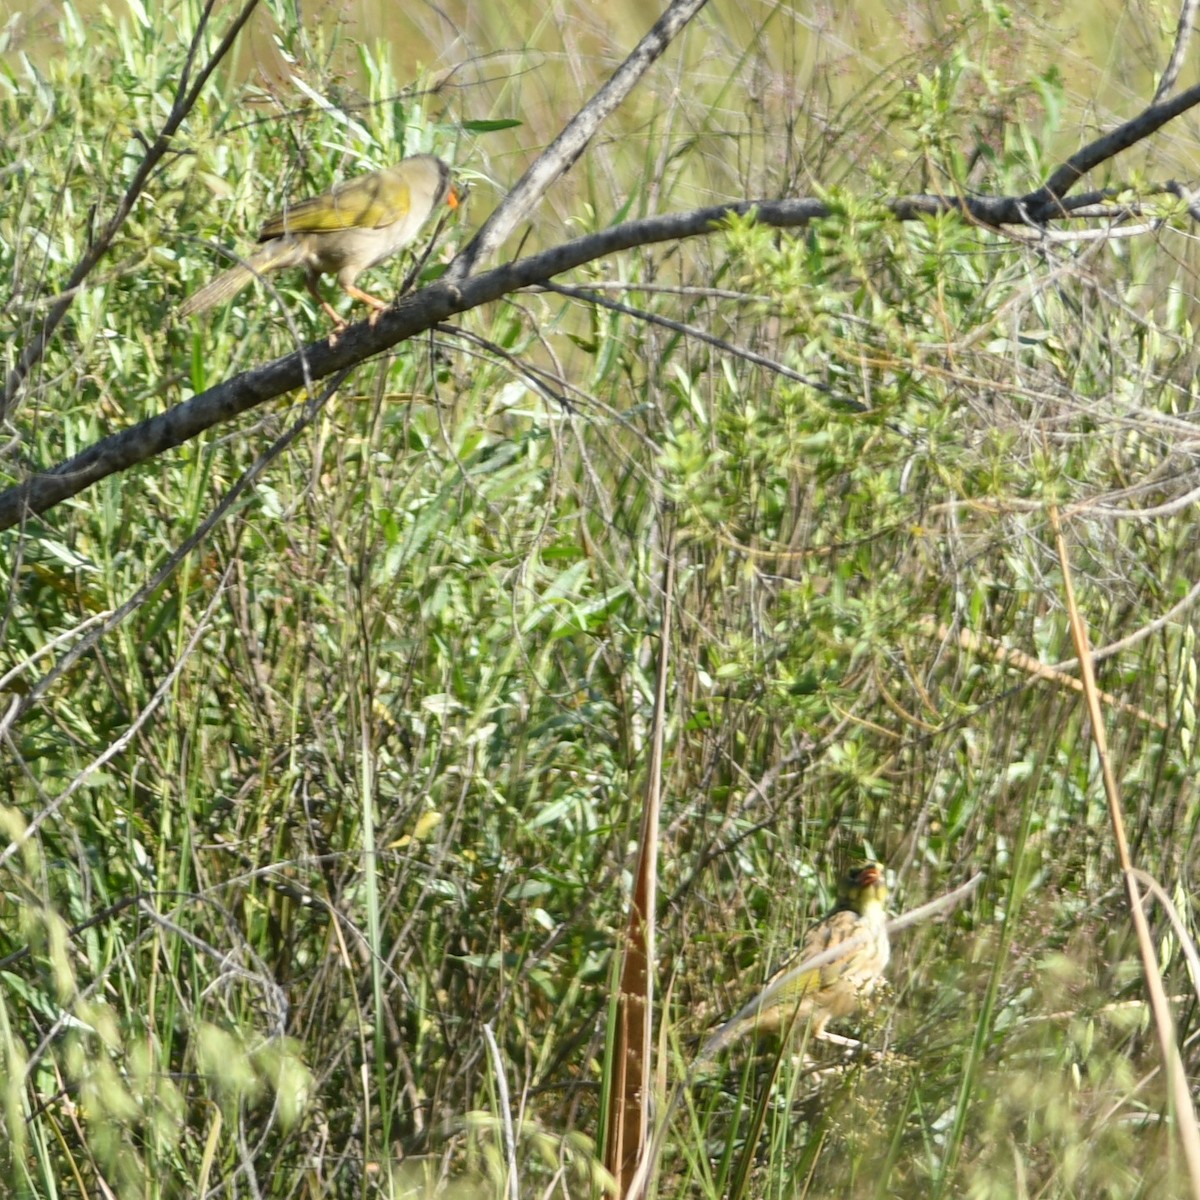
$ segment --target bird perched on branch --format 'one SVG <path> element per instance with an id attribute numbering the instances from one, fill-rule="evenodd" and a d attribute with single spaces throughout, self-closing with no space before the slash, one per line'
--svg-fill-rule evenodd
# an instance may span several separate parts
<path id="1" fill-rule="evenodd" d="M 459 197 L 452 184 L 449 165 L 432 155 L 418 155 L 404 159 L 396 165 L 356 177 L 323 194 L 296 203 L 265 222 L 258 235 L 259 246 L 243 260 L 188 297 L 178 309 L 183 318 L 228 301 L 257 276 L 299 266 L 305 270 L 307 288 L 340 330 L 346 323 L 318 291 L 317 280 L 322 273 L 334 273 L 341 288 L 353 298 L 373 307 L 372 322 L 388 303 L 356 287 L 357 276 L 413 241 L 429 217 L 443 205 L 456 208 Z"/>
<path id="2" fill-rule="evenodd" d="M 797 953 L 774 975 L 760 994 L 714 1033 L 700 1055 L 706 1059 L 751 1030 L 779 1032 L 808 1028 L 814 1038 L 821 1036 L 829 1020 L 851 1014 L 880 981 L 890 957 L 886 911 L 887 890 L 884 867 L 879 862 L 869 862 L 852 870 L 840 883 L 838 906 L 809 931 Z"/>

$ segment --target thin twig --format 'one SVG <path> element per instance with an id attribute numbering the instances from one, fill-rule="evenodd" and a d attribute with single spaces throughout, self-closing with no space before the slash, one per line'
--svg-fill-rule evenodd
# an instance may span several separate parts
<path id="1" fill-rule="evenodd" d="M 649 1112 L 651 1108 L 654 988 L 657 967 L 656 924 L 658 885 L 657 868 L 665 736 L 668 705 L 668 683 L 671 672 L 670 645 L 674 599 L 675 557 L 673 531 L 674 514 L 665 506 L 661 520 L 663 573 L 654 709 L 645 798 L 639 832 L 639 847 L 620 979 L 612 1060 L 613 1072 L 605 1140 L 605 1167 L 617 1182 L 621 1196 L 629 1198 L 648 1153 Z"/>
<path id="2" fill-rule="evenodd" d="M 0 737 L 5 737 L 13 722 L 30 710 L 60 677 L 133 612 L 139 609 L 150 595 L 172 574 L 178 566 L 208 535 L 232 507 L 234 503 L 303 432 L 340 388 L 349 373 L 348 368 L 335 375 L 322 392 L 305 403 L 301 416 L 242 474 L 212 511 L 188 537 L 171 553 L 163 564 L 122 604 L 78 641 L 53 667 L 16 700 L 0 721 Z"/>
<path id="3" fill-rule="evenodd" d="M 747 1017 L 770 1008 L 777 997 L 788 989 L 792 983 L 808 972 L 817 970 L 840 958 L 854 948 L 867 944 L 873 936 L 869 933 L 861 933 L 809 957 L 771 981 L 768 986 L 714 1032 L 703 1045 L 697 1056 L 697 1063 L 704 1063 L 731 1044 L 742 1031 Z M 927 920 L 956 906 L 974 892 L 986 876 L 980 871 L 959 888 L 886 923 L 889 934 Z"/>
<path id="4" fill-rule="evenodd" d="M 231 564 L 211 598 L 179 656 L 146 704 L 130 723 L 127 729 L 89 762 L 73 777 L 69 785 L 42 807 L 20 832 L 0 853 L 1 867 L 26 844 L 38 831 L 93 774 L 113 759 L 135 740 L 141 729 L 157 709 L 172 692 L 177 678 L 208 631 L 213 612 L 223 596 L 230 570 Z M 15 716 L 17 710 L 10 710 L 9 716 Z"/>
<path id="5" fill-rule="evenodd" d="M 1181 599 L 1167 611 L 1125 637 L 1092 651 L 1092 660 L 1094 664 L 1100 662 L 1134 646 L 1152 636 L 1181 616 L 1200 599 L 1200 581 L 1197 581 Z M 1050 665 L 1050 669 L 1056 671 L 1072 671 L 1078 666 L 1078 658 L 1075 657 Z"/>
<path id="6" fill-rule="evenodd" d="M 1171 898 L 1164 889 L 1149 873 L 1135 867 L 1131 871 L 1137 879 L 1158 901 L 1165 911 L 1179 941 L 1188 969 L 1196 999 L 1200 1002 L 1200 955 L 1190 934 Z"/>
<path id="7" fill-rule="evenodd" d="M 834 390 L 826 383 L 812 376 L 803 374 L 775 360 L 715 336 L 703 329 L 610 299 L 588 288 L 579 288 L 547 282 L 542 290 L 578 300 L 680 333 L 691 339 L 711 346 L 729 355 L 762 367 L 782 377 L 802 384 L 819 392 L 828 394 Z M 861 402 L 841 395 L 838 400 L 860 412 L 870 411 Z"/>
<path id="8" fill-rule="evenodd" d="M 1043 679 L 1065 688 L 1083 692 L 1084 686 L 1080 680 L 1065 672 L 1078 666 L 1077 657 L 1064 664 L 1048 665 L 1018 649 L 1005 645 L 996 638 L 978 634 L 966 629 L 959 629 L 957 635 L 947 624 L 935 622 L 931 617 L 923 617 L 918 623 L 918 628 L 923 632 L 942 641 L 955 640 L 964 650 L 986 655 L 996 661 L 1024 672 L 1031 677 Z M 1107 692 L 1100 692 L 1099 697 L 1105 704 L 1135 717 L 1139 720 L 1162 730 L 1168 729 L 1168 723 L 1156 715 L 1129 703 Z M 1093 664 L 1100 660 L 1100 653 L 1092 653 Z"/>

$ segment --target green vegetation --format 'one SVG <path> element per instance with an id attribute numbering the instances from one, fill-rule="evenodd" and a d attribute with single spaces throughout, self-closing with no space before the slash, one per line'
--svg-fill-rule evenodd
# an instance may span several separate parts
<path id="1" fill-rule="evenodd" d="M 857 1029 L 874 1053 L 850 1062 L 822 1044 L 803 1065 L 740 1045 L 686 1095 L 667 1142 L 660 1194 L 781 1196 L 1162 1197 L 1184 1189 L 1094 751 L 1079 693 L 1000 654 L 1001 645 L 1051 664 L 1073 657 L 1047 506 L 1061 510 L 1079 603 L 1095 647 L 1128 641 L 1096 666 L 1135 859 L 1192 919 L 1198 825 L 1195 610 L 1177 606 L 1200 576 L 1195 523 L 1196 258 L 1180 206 L 1155 200 L 1162 223 L 1127 238 L 1007 237 L 952 217 L 900 224 L 879 201 L 909 191 L 1028 193 L 1079 143 L 1082 100 L 1029 21 L 986 5 L 978 18 L 907 40 L 894 68 L 853 88 L 825 59 L 806 63 L 807 97 L 749 85 L 802 30 L 779 8 L 759 49 L 714 14 L 679 53 L 737 62 L 675 97 L 671 56 L 636 105 L 657 115 L 619 148 L 605 144 L 579 161 L 574 228 L 538 222 L 541 245 L 617 217 L 732 196 L 820 193 L 837 215 L 792 235 L 740 220 L 712 237 L 599 262 L 570 280 L 788 366 L 804 383 L 665 327 L 549 294 L 519 295 L 396 350 L 363 364 L 181 562 L 170 556 L 307 409 L 276 403 L 0 535 L 8 583 L 0 645 L 0 715 L 143 586 L 132 612 L 70 662 L 6 734 L 0 797 L 0 1196 L 506 1195 L 505 1115 L 514 1115 L 520 1195 L 592 1195 L 610 992 L 644 790 L 667 528 L 678 549 L 661 859 L 660 998 L 672 1075 L 713 1022 L 737 1010 L 826 906 L 842 865 L 866 854 L 888 863 L 898 912 L 987 871 L 985 884 L 955 914 L 894 938 L 890 992 Z M 406 153 L 432 150 L 508 185 L 532 149 L 507 106 L 458 113 L 443 95 L 405 94 L 379 56 L 365 51 L 356 107 L 253 119 L 213 93 L 193 115 L 8 417 L 0 466 L 3 486 L 327 330 L 296 278 L 248 291 L 202 321 L 171 322 L 172 308 L 287 199 Z M 11 55 L 0 74 L 0 258 L 19 349 L 120 195 L 170 104 L 196 10 L 147 15 L 137 5 L 123 18 L 66 16 L 60 52 L 38 66 Z M 1159 908 L 1150 912 L 1183 1046 L 1196 1018 L 1179 944 Z M 1163 155 L 1107 165 L 1096 187 L 1187 173 Z M 465 225 L 447 231 L 427 276 L 488 213 L 493 193 L 481 177 Z M 484 1027 L 494 1034 L 509 1093 L 505 1106 Z M 400 261 L 374 272 L 375 290 L 403 277 Z M 827 70 L 835 112 L 812 105 Z"/>

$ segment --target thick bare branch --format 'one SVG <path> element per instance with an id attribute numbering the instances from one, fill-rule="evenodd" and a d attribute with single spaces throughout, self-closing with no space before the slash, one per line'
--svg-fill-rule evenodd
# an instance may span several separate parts
<path id="1" fill-rule="evenodd" d="M 1025 197 L 1021 202 L 1030 208 L 1045 211 L 1046 206 L 1061 200 L 1084 174 L 1154 133 L 1165 124 L 1200 102 L 1200 84 L 1183 92 L 1172 100 L 1153 104 L 1136 117 L 1084 147 L 1054 171 L 1043 187 Z"/>
<path id="2" fill-rule="evenodd" d="M 747 201 L 628 222 L 566 243 L 454 284 L 444 279 L 401 301 L 372 327 L 365 321 L 349 329 L 332 348 L 323 340 L 230 379 L 161 414 L 102 440 L 65 463 L 35 475 L 0 495 L 0 530 L 9 528 L 78 493 L 99 480 L 139 464 L 269 400 L 377 355 L 445 320 L 522 289 L 543 284 L 563 272 L 625 249 L 713 233 L 732 215 L 744 216 L 753 211 L 761 223 L 780 228 L 796 228 L 832 213 L 825 201 L 808 199 Z M 1015 198 L 958 198 L 915 195 L 880 204 L 903 221 L 957 210 L 986 225 L 1025 224 L 1069 215 L 1072 207 L 1094 209 L 1093 196 L 1031 209 Z M 1111 209 L 1110 220 L 1132 214 L 1133 208 Z"/>
<path id="3" fill-rule="evenodd" d="M 726 217 L 756 210 L 759 221 L 778 227 L 796 227 L 831 213 L 825 202 L 809 199 L 736 203 L 626 223 L 474 277 L 469 274 L 475 262 L 494 251 L 552 183 L 580 154 L 599 125 L 701 7 L 705 0 L 676 0 L 613 77 L 534 164 L 439 283 L 409 298 L 371 328 L 362 324 L 333 348 L 318 343 L 241 375 L 131 429 L 105 439 L 68 462 L 35 475 L 0 495 L 0 529 L 11 527 L 109 475 L 133 466 L 269 399 L 351 366 L 455 315 L 615 251 L 711 232 Z M 1103 207 L 1112 191 L 1094 192 L 1068 200 L 1064 195 L 1086 171 L 1147 136 L 1200 101 L 1200 85 L 1167 102 L 1153 105 L 1133 120 L 1087 146 L 1058 168 L 1042 188 L 1023 197 L 907 196 L 880 203 L 901 221 L 957 210 L 980 224 L 1036 226 L 1076 214 L 1119 221 L 1140 214 L 1140 205 Z M 171 113 L 112 218 L 76 268 L 63 293 L 10 372 L 0 406 L 1 417 L 44 352 L 80 284 L 107 249 L 155 165 L 167 151 L 172 134 L 258 2 L 248 0 L 190 90 L 185 70 Z M 1169 183 L 1161 191 L 1181 193 L 1179 186 Z"/>

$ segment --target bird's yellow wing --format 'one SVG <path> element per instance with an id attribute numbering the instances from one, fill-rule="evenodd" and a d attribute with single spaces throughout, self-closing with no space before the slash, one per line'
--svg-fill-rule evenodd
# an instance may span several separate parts
<path id="1" fill-rule="evenodd" d="M 354 178 L 321 195 L 297 202 L 265 222 L 259 233 L 259 241 L 289 233 L 330 232 L 354 228 L 379 228 L 393 224 L 405 217 L 411 206 L 410 188 L 398 171 L 385 169 Z"/>

